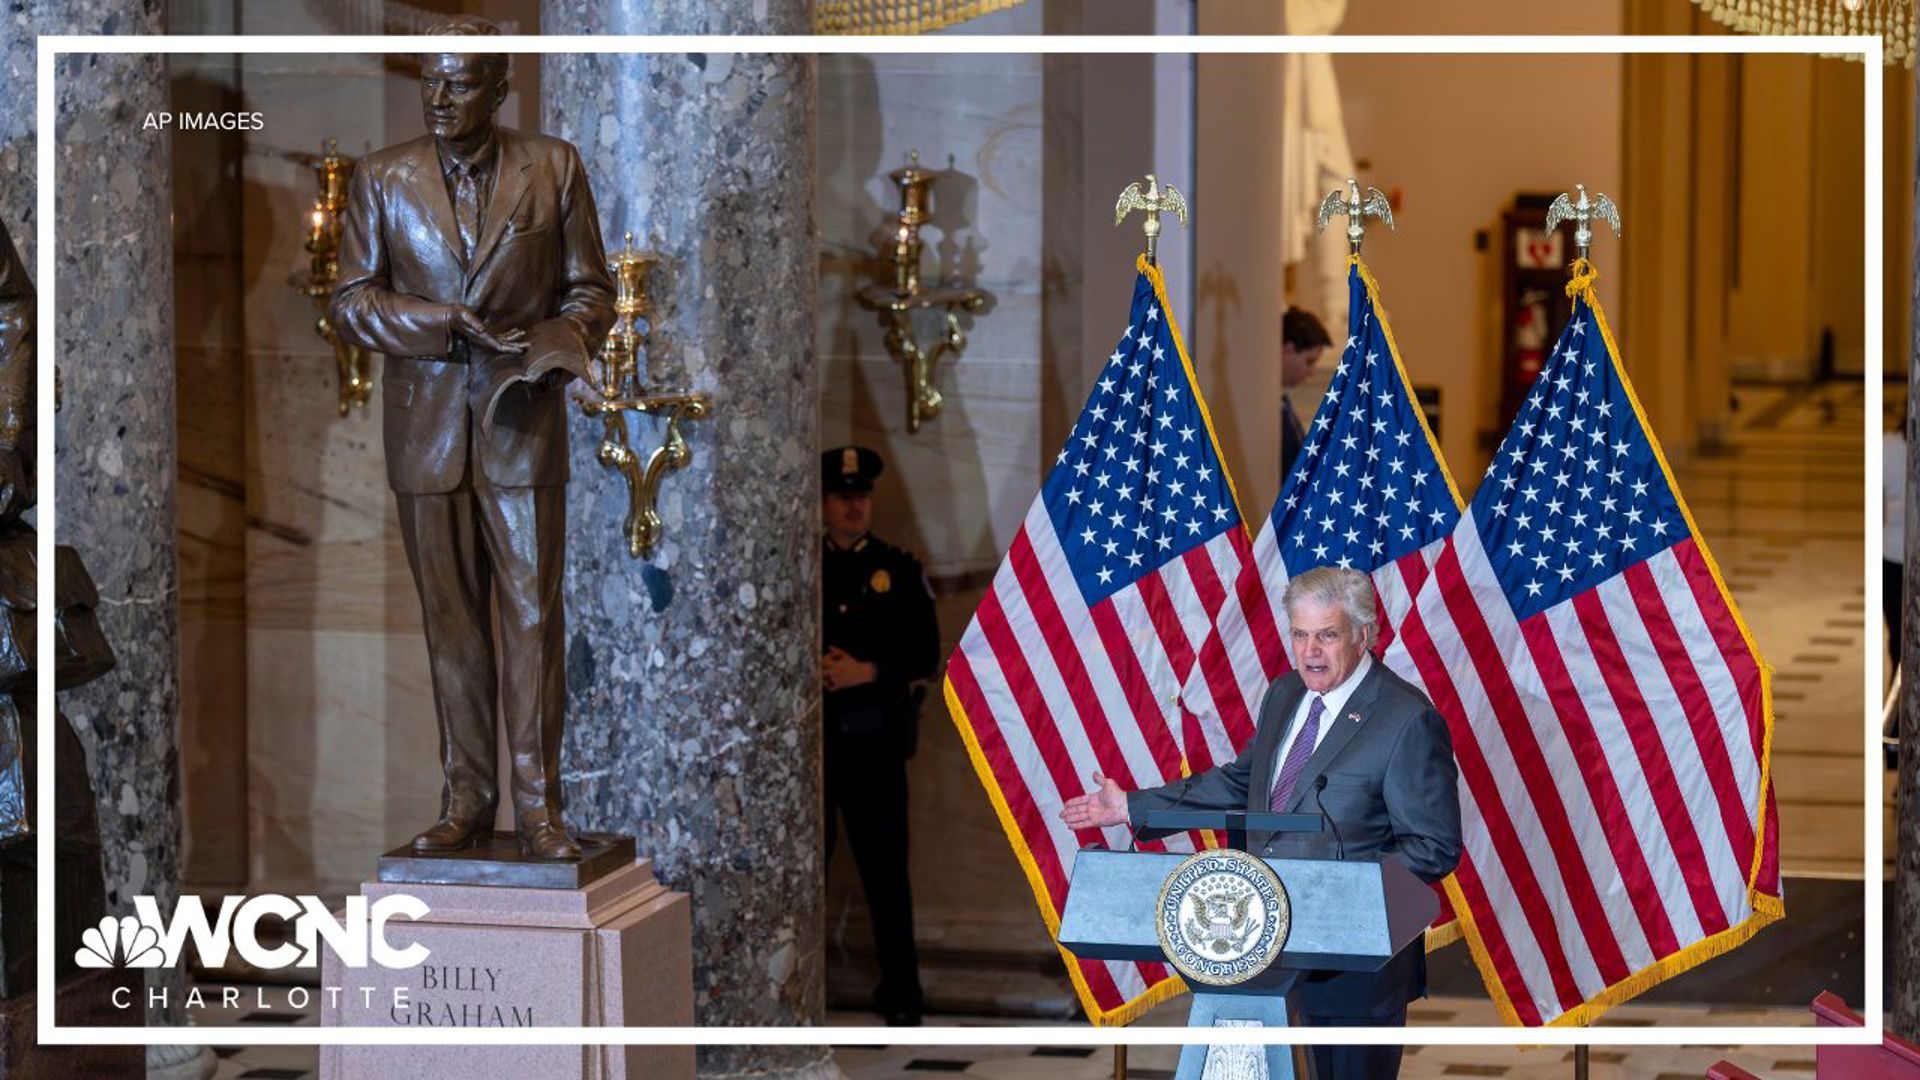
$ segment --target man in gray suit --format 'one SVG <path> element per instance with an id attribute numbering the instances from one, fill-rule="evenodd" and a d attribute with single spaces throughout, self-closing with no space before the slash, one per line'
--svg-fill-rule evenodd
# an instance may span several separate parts
<path id="1" fill-rule="evenodd" d="M 1377 636 L 1373 583 L 1361 572 L 1320 566 L 1291 579 L 1283 597 L 1296 669 L 1275 680 L 1265 693 L 1255 738 L 1235 760 L 1178 783 L 1127 794 L 1106 776 L 1094 775 L 1097 791 L 1068 801 L 1061 817 L 1072 828 L 1138 824 L 1149 811 L 1168 808 L 1326 813 L 1336 831 L 1313 834 L 1249 834 L 1246 847 L 1261 855 L 1284 858 L 1400 859 L 1422 880 L 1435 883 L 1455 869 L 1462 847 L 1456 768 L 1446 724 L 1423 694 L 1368 653 Z M 1408 1002 L 1425 994 L 1424 946 L 1416 940 L 1376 972 L 1310 975 L 1297 990 L 1297 1005 L 1308 1024 L 1327 1026 L 1403 1026 Z M 1397 1076 L 1401 1051 L 1398 1046 L 1312 1048 L 1313 1073 L 1320 1080 L 1372 1080 Z"/>
<path id="2" fill-rule="evenodd" d="M 578 153 L 562 140 L 499 128 L 494 115 L 508 92 L 506 56 L 447 53 L 422 56 L 422 106 L 430 134 L 365 156 L 352 177 L 330 319 L 346 341 L 387 355 L 382 386 L 386 462 L 405 547 L 422 604 L 440 733 L 444 786 L 440 821 L 413 839 L 416 852 L 457 852 L 491 830 L 495 811 L 496 698 L 509 737 L 517 834 L 524 856 L 568 860 L 581 854 L 562 821 L 558 766 L 565 708 L 563 574 L 568 443 L 564 381 L 585 367 L 612 322 L 612 290 L 591 192 Z M 434 28 L 435 35 L 497 34 L 491 23 L 465 16 Z M 490 632 L 497 599 L 499 634 Z"/>

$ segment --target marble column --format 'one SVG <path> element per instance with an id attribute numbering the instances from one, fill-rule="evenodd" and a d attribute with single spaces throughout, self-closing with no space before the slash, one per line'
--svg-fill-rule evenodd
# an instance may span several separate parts
<path id="1" fill-rule="evenodd" d="M 817 380 L 814 347 L 816 271 L 812 211 L 814 69 L 809 58 L 788 55 L 672 54 L 543 58 L 543 127 L 581 148 L 611 249 L 628 230 L 663 257 L 653 279 L 652 375 L 662 388 L 689 388 L 712 395 L 712 418 L 685 425 L 693 463 L 663 481 L 664 538 L 649 559 L 629 559 L 619 527 L 628 500 L 624 482 L 594 460 L 601 424 L 575 417 L 567 586 L 570 710 L 565 770 L 569 820 L 574 826 L 634 833 L 664 882 L 693 896 L 696 1015 L 705 1026 L 819 1023 L 823 1008 L 818 658 Z M 548 0 L 541 15 L 544 33 L 806 32 L 807 5 L 739 1 L 606 4 Z M 702 1075 L 833 1076 L 825 1047 L 721 1047 L 701 1049 Z M 664 436 L 659 421 L 634 420 L 634 447 L 644 454 Z M 754 17 L 751 7 L 784 9 Z"/>
<path id="2" fill-rule="evenodd" d="M 133 895 L 153 895 L 167 909 L 180 891 L 174 519 L 173 310 L 170 149 L 166 135 L 141 129 L 146 113 L 168 108 L 166 69 L 160 57 L 92 55 L 63 57 L 57 70 L 55 167 L 59 236 L 34 215 L 34 99 L 34 35 L 42 33 L 159 33 L 165 28 L 160 0 L 33 0 L 0 24 L 0 55 L 5 64 L 0 109 L 0 204 L 30 266 L 41 243 L 57 243 L 59 317 L 53 358 L 62 377 L 63 406 L 56 423 L 55 468 L 59 542 L 77 547 L 100 590 L 100 622 L 119 659 L 112 673 L 61 698 L 87 753 L 102 835 L 108 904 L 116 914 L 130 914 Z M 149 1059 L 182 1075 L 207 1075 L 214 1059 L 201 1048 L 176 1047 Z M 150 983 L 184 992 L 184 971 L 150 971 Z M 149 1015 L 149 1023 L 179 1022 L 179 1013 L 162 1010 Z"/>
<path id="3" fill-rule="evenodd" d="M 1915 195 L 1914 233 L 1909 250 L 1913 268 L 1911 297 L 1904 298 L 1913 312 L 1907 353 L 1908 397 L 1904 428 L 1907 441 L 1905 512 L 1904 578 L 1902 656 L 1897 658 L 1901 673 L 1901 723 L 1896 801 L 1894 909 L 1886 921 L 1893 976 L 1889 988 L 1889 1030 L 1908 1038 L 1920 1038 L 1920 815 L 1912 811 L 1920 797 L 1920 571 L 1920 496 L 1920 358 L 1920 135 L 1916 133 L 1914 171 L 1907 180 Z M 1889 369 L 1900 362 L 1890 354 L 1882 360 Z M 1916 91 L 1915 116 L 1920 118 L 1920 91 Z"/>

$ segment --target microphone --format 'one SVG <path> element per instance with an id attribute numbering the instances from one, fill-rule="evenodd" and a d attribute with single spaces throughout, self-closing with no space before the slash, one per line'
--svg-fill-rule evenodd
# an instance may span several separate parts
<path id="1" fill-rule="evenodd" d="M 1324 773 L 1316 777 L 1314 792 L 1316 806 L 1328 828 L 1333 834 L 1336 844 L 1339 861 L 1344 861 L 1344 846 L 1342 840 L 1331 816 L 1325 809 L 1321 799 L 1321 794 L 1327 786 L 1328 780 Z"/>
<path id="2" fill-rule="evenodd" d="M 1172 805 L 1168 808 L 1168 812 L 1176 811 L 1182 805 L 1199 774 L 1193 774 L 1183 779 L 1180 793 Z M 1128 852 L 1133 852 L 1137 850 L 1137 836 L 1141 826 L 1132 826 L 1129 832 Z"/>

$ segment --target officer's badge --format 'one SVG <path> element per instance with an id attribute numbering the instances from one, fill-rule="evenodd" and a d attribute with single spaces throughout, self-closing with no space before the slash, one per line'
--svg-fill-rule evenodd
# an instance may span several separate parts
<path id="1" fill-rule="evenodd" d="M 870 587 L 874 592 L 883 594 L 889 592 L 891 587 L 891 580 L 890 575 L 886 569 L 876 569 L 870 577 Z"/>

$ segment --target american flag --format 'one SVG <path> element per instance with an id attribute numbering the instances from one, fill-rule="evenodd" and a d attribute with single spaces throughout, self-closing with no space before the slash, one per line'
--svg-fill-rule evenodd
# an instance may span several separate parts
<path id="1" fill-rule="evenodd" d="M 1182 687 L 1249 557 L 1250 544 L 1204 405 L 1169 311 L 1159 270 L 1141 259 L 1127 328 L 1102 369 L 1070 436 L 947 667 L 948 706 L 1031 885 L 1048 928 L 1056 936 L 1076 852 L 1085 845 L 1126 846 L 1127 828 L 1069 830 L 1058 818 L 1065 800 L 1091 790 L 1090 774 L 1101 772 L 1127 790 L 1157 786 L 1229 759 L 1253 735 L 1244 700 L 1202 717 L 1182 702 Z M 1183 986 L 1162 963 L 1083 961 L 1062 952 L 1083 1005 L 1095 1024 L 1125 1023 Z M 1192 850 L 1197 838 L 1187 834 L 1164 841 L 1167 850 Z M 1217 687 L 1223 695 L 1240 693 L 1230 679 Z"/>
<path id="2" fill-rule="evenodd" d="M 1461 778 L 1465 855 L 1446 888 L 1494 1001 L 1511 1024 L 1577 1024 L 1742 941 L 1783 913 L 1777 862 L 1777 827 L 1767 766 L 1771 726 L 1769 677 L 1644 420 L 1587 277 L 1576 281 L 1574 312 L 1467 510 L 1443 546 L 1388 657 L 1397 670 L 1409 665 L 1448 723 Z"/>

